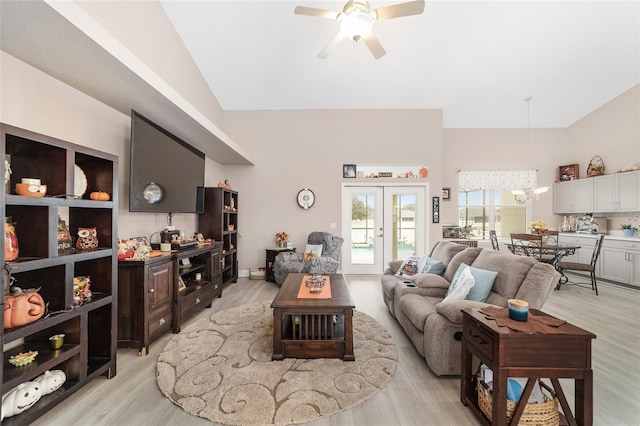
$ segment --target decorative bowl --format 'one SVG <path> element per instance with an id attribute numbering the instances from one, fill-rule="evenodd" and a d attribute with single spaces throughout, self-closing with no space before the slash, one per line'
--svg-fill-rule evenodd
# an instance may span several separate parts
<path id="1" fill-rule="evenodd" d="M 37 197 L 44 197 L 47 191 L 47 185 L 39 185 L 20 183 L 16 183 L 16 192 L 20 195 L 24 196 Z"/>
<path id="2" fill-rule="evenodd" d="M 28 351 L 30 352 L 20 353 L 10 357 L 8 361 L 11 364 L 16 367 L 24 366 L 34 361 L 39 352 L 36 351 Z"/>
<path id="3" fill-rule="evenodd" d="M 313 276 L 305 281 L 305 283 L 311 293 L 319 293 L 322 291 L 322 287 L 324 287 L 326 279 L 319 275 L 313 275 Z"/>

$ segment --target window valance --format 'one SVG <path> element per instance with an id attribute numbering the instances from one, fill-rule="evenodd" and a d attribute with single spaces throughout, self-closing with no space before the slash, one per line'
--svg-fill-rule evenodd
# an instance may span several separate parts
<path id="1" fill-rule="evenodd" d="M 458 172 L 458 184 L 460 190 L 469 191 L 481 189 L 503 189 L 507 190 L 533 188 L 537 187 L 537 170 L 498 170 L 468 171 L 462 170 Z"/>

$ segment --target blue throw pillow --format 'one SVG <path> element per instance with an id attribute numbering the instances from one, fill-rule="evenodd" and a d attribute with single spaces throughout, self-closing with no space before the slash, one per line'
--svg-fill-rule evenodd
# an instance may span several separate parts
<path id="1" fill-rule="evenodd" d="M 465 268 L 470 268 L 471 273 L 475 280 L 475 283 L 467 295 L 465 299 L 477 301 L 484 302 L 488 297 L 496 277 L 497 277 L 497 272 L 485 270 L 473 267 L 466 264 L 462 263 L 456 272 L 452 281 L 453 282 L 456 278 Z"/>
<path id="2" fill-rule="evenodd" d="M 439 275 L 442 275 L 446 268 L 443 262 L 427 257 L 427 260 L 425 265 L 422 271 L 422 273 L 427 273 Z"/>

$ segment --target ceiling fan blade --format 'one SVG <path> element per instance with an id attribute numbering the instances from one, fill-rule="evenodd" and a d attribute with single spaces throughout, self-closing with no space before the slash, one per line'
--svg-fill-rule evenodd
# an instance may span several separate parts
<path id="1" fill-rule="evenodd" d="M 379 59 L 387 53 L 382 46 L 378 39 L 373 32 L 372 32 L 363 38 L 365 43 L 371 52 L 375 59 Z"/>
<path id="2" fill-rule="evenodd" d="M 332 19 L 336 19 L 340 13 L 338 12 L 328 10 L 313 8 L 301 6 L 297 6 L 294 10 L 294 13 L 297 14 L 310 16 L 317 17 Z"/>
<path id="3" fill-rule="evenodd" d="M 379 8 L 374 10 L 377 21 L 383 20 L 406 16 L 417 15 L 423 13 L 425 6 L 425 0 L 419 0 Z"/>
<path id="4" fill-rule="evenodd" d="M 328 55 L 345 37 L 341 32 L 338 32 L 335 37 L 331 39 L 327 45 L 318 53 L 317 57 L 323 59 L 327 57 Z"/>

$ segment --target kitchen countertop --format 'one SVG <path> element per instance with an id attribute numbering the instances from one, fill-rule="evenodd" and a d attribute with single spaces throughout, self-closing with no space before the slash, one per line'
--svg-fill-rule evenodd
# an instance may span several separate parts
<path id="1" fill-rule="evenodd" d="M 615 240 L 635 242 L 640 242 L 640 237 L 636 236 L 632 237 L 625 237 L 621 231 L 613 231 L 613 233 L 605 233 L 605 240 Z M 573 232 L 561 232 L 560 235 L 571 236 L 590 237 L 595 238 L 598 234 L 581 233 Z"/>

